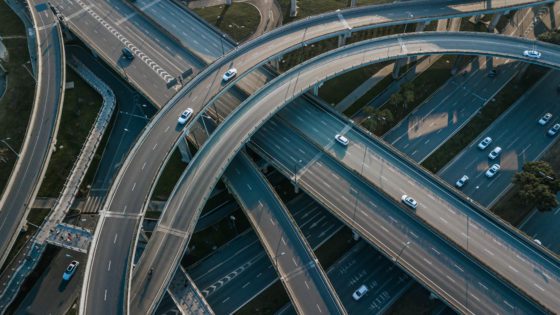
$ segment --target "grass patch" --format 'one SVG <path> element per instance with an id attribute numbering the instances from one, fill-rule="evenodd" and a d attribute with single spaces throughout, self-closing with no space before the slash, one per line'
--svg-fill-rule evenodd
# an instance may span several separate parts
<path id="1" fill-rule="evenodd" d="M 376 64 L 372 64 L 343 74 L 325 82 L 319 91 L 319 96 L 329 103 L 334 106 L 340 102 L 356 88 L 385 66 L 388 63 L 380 63 Z"/>
<path id="2" fill-rule="evenodd" d="M 369 90 L 361 97 L 344 111 L 344 114 L 349 117 L 351 117 L 357 112 L 364 107 L 373 99 L 378 95 L 384 91 L 394 80 L 392 75 L 388 75 L 379 82 Z"/>
<path id="3" fill-rule="evenodd" d="M 547 69 L 539 66 L 530 65 L 526 72 L 520 77 L 516 77 L 509 83 L 495 96 L 494 101 L 490 102 L 480 110 L 479 114 L 472 118 L 464 127 L 429 156 L 422 164 L 426 168 L 432 172 L 436 173 L 478 136 L 484 130 L 491 124 L 536 82 L 544 75 Z"/>
<path id="4" fill-rule="evenodd" d="M 4 1 L 0 1 L 0 36 L 4 37 L 11 36 L 22 36 L 22 38 L 5 39 L 3 42 L 6 47 L 8 53 L 8 57 L 6 61 L 0 61 L 7 72 L 7 84 L 5 93 L 0 100 L 0 139 L 11 138 L 5 141 L 14 149 L 19 152 L 21 146 L 24 138 L 33 103 L 35 87 L 35 82 L 29 71 L 31 71 L 30 59 L 28 50 L 25 27 L 21 22 L 18 17 L 8 6 Z M 0 192 L 2 192 L 9 178 L 17 158 L 15 154 L 8 149 L 4 143 L 0 143 Z"/>
<path id="5" fill-rule="evenodd" d="M 162 201 L 166 201 L 168 198 L 179 179 L 181 175 L 186 168 L 186 164 L 181 160 L 181 154 L 177 147 L 172 154 L 156 184 L 152 197 L 153 200 Z"/>
<path id="6" fill-rule="evenodd" d="M 393 120 L 380 125 L 372 132 L 379 136 L 384 134 L 404 118 L 438 89 L 451 77 L 451 70 L 457 58 L 456 56 L 446 56 L 441 57 L 419 76 L 402 87 L 398 94 L 403 94 L 403 87 L 406 87 L 408 93 L 412 95 L 412 99 L 405 102 L 403 101 L 394 102 L 390 100 L 379 108 L 381 110 L 389 110 L 392 114 Z M 461 58 L 464 60 L 468 58 Z"/>
<path id="7" fill-rule="evenodd" d="M 77 158 L 101 107 L 102 101 L 102 97 L 72 70 L 67 67 L 67 82 L 73 81 L 75 85 L 73 89 L 69 89 L 65 91 L 64 103 L 62 113 L 56 144 L 56 151 L 52 154 L 45 177 L 42 184 L 38 195 L 42 197 L 57 197 L 60 193 L 67 178 Z"/>
<path id="8" fill-rule="evenodd" d="M 193 9 L 194 12 L 209 23 L 217 27 L 238 42 L 242 42 L 252 35 L 256 30 L 260 22 L 260 15 L 258 11 L 254 6 L 247 3 L 237 3 L 237 2 L 228 7 L 224 5 Z"/>
<path id="9" fill-rule="evenodd" d="M 310 16 L 339 9 L 349 8 L 350 4 L 350 0 L 312 0 L 298 1 L 298 13 L 296 17 L 290 17 L 290 0 L 278 0 L 283 14 L 283 22 L 286 24 L 292 21 L 304 18 Z M 367 5 L 389 3 L 395 0 L 357 0 L 357 6 Z"/>

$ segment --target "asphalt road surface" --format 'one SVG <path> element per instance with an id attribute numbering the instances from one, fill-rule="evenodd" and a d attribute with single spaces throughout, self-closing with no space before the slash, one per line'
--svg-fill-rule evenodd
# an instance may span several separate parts
<path id="1" fill-rule="evenodd" d="M 536 159 L 557 139 L 547 135 L 548 129 L 556 123 L 560 122 L 560 107 L 557 103 L 558 94 L 557 88 L 560 83 L 560 76 L 558 71 L 550 71 L 516 102 L 489 127 L 484 131 L 439 172 L 440 176 L 452 185 L 463 175 L 469 176 L 469 182 L 460 190 L 466 195 L 487 207 L 493 204 L 512 182 L 514 174 L 520 171 L 525 163 Z M 501 169 L 493 178 L 487 178 L 484 174 L 489 167 L 495 163 L 500 164 Z M 494 139 L 486 150 L 481 150 L 476 146 L 486 135 Z M 549 123 L 542 127 L 536 122 L 547 112 L 554 114 Z M 489 151 L 499 145 L 503 150 L 500 156 L 494 160 L 488 158 Z"/>
<path id="2" fill-rule="evenodd" d="M 26 216 L 43 180 L 51 154 L 51 149 L 57 133 L 64 92 L 65 69 L 64 50 L 59 26 L 56 22 L 56 18 L 48 5 L 39 1 L 30 1 L 30 8 L 36 30 L 37 52 L 37 84 L 31 116 L 27 126 L 27 131 L 16 163 L 0 199 L 0 266 L 3 265 L 25 221 Z"/>
<path id="3" fill-rule="evenodd" d="M 456 51 L 472 54 L 480 47 L 488 49 L 487 53 L 510 58 L 520 58 L 519 48 L 529 44 L 521 40 L 501 36 L 466 33 L 430 33 L 401 36 L 365 42 L 326 54 L 322 57 L 295 68 L 277 79 L 275 84 L 271 84 L 264 88 L 220 126 L 213 136 L 198 153 L 187 169 L 167 206 L 172 211 L 165 211 L 159 223 L 160 229 L 155 232 L 145 251 L 143 262 L 138 265 L 132 281 L 132 287 L 142 288 L 142 297 L 161 296 L 162 289 L 169 280 L 170 276 L 169 271 L 155 272 L 153 277 L 147 277 L 147 272 L 153 266 L 165 270 L 173 270 L 181 255 L 177 250 L 184 249 L 204 202 L 220 175 L 243 143 L 272 113 L 317 82 L 341 70 L 349 70 L 358 65 L 367 63 L 389 55 L 401 56 L 402 53 L 426 53 Z M 414 187 L 421 190 L 435 189 L 440 196 L 447 199 L 445 204 L 440 201 L 439 212 L 450 215 L 449 206 L 469 212 L 477 220 L 482 219 L 483 225 L 489 223 L 485 228 L 491 234 L 498 233 L 501 238 L 506 237 L 519 244 L 516 250 L 527 251 L 521 257 L 541 266 L 547 273 L 556 274 L 556 266 L 533 248 L 498 227 L 437 186 L 429 179 L 408 168 L 408 172 L 416 177 L 427 187 Z M 526 283 L 527 279 L 519 280 L 506 266 L 492 266 L 516 285 L 521 285 L 528 294 L 554 309 L 555 305 L 554 293 L 548 292 L 541 285 L 548 287 L 551 283 L 544 284 L 541 275 L 534 271 L 530 281 L 538 281 L 537 287 Z M 540 44 L 535 48 L 543 51 L 543 61 L 554 63 L 558 55 L 553 46 Z M 446 227 L 442 229 L 448 237 L 464 239 L 457 230 Z M 475 252 L 483 262 L 485 257 L 481 257 L 482 248 L 489 251 L 486 247 L 471 246 L 471 253 Z M 511 263 L 523 270 L 527 268 L 528 264 L 508 258 Z M 503 248 L 498 248 L 499 260 L 503 259 Z M 176 209 L 190 209 L 177 213 Z M 509 41 L 522 41 L 512 45 Z M 504 245 L 491 244 L 493 248 Z M 161 257 L 172 257 L 162 261 Z M 132 299 L 132 305 L 139 305 Z M 409 186 L 412 181 L 405 179 Z M 156 303 L 160 299 L 152 298 Z M 181 197 L 189 195 L 186 200 Z M 460 303 L 456 307 L 464 307 Z M 448 292 L 437 292 L 443 294 Z"/>
<path id="4" fill-rule="evenodd" d="M 138 198 L 139 195 L 144 196 L 148 194 L 151 184 L 146 178 L 155 178 L 161 163 L 178 137 L 177 130 L 174 130 L 174 138 L 165 135 L 173 124 L 178 114 L 185 106 L 192 106 L 197 113 L 211 96 L 208 92 L 220 87 L 219 76 L 231 65 L 234 58 L 242 56 L 235 64 L 241 73 L 278 52 L 301 42 L 302 38 L 310 42 L 321 35 L 328 34 L 334 31 L 343 29 L 347 26 L 338 23 L 342 13 L 335 13 L 317 18 L 308 19 L 304 22 L 292 23 L 287 27 L 265 34 L 266 38 L 259 38 L 250 44 L 241 47 L 229 56 L 221 59 L 211 66 L 178 96 L 185 97 L 178 102 L 179 98 L 172 100 L 166 110 L 159 115 L 138 144 L 132 151 L 123 169 L 131 170 L 119 175 L 112 196 L 122 196 L 122 201 L 110 200 L 108 206 L 107 220 L 103 217 L 98 229 L 98 236 L 94 241 L 92 260 L 98 257 L 104 262 L 115 259 L 125 260 L 129 252 L 124 250 L 130 246 L 126 243 L 113 244 L 113 238 L 117 230 L 116 225 L 121 225 L 124 221 L 128 225 L 136 226 L 138 221 L 137 214 L 142 212 L 142 198 Z M 104 276 L 90 277 L 94 284 L 89 283 L 90 279 L 88 275 L 93 265 L 89 260 L 82 306 L 87 309 L 90 296 L 92 301 L 104 301 L 103 292 L 118 283 Z M 376 24 L 380 26 L 391 24 L 383 18 L 371 21 L 369 8 L 362 8 L 354 11 L 345 21 L 353 27 Z M 448 10 L 437 10 L 436 17 L 443 14 L 468 15 L 467 10 L 485 8 L 470 4 L 462 7 L 458 4 Z M 385 7 L 396 19 L 404 17 L 409 18 L 411 13 L 402 11 L 398 3 L 394 7 Z M 97 256 L 95 246 L 99 243 L 118 250 L 103 250 L 99 251 L 108 256 Z M 117 192 L 119 183 L 131 183 L 134 188 L 126 187 L 122 193 Z M 307 34 L 311 26 L 315 26 L 315 32 L 310 32 L 311 36 L 305 38 L 297 35 Z M 133 199 L 127 199 L 130 191 L 136 189 Z M 103 303 L 109 309 L 119 309 L 118 305 L 110 305 Z M 135 238 L 131 236 L 119 240 L 128 241 Z M 425 10 L 425 2 L 423 8 L 418 7 L 419 12 Z M 191 99 L 187 96 L 188 92 L 192 92 Z M 148 134 L 160 139 L 151 139 Z M 248 50 L 256 54 L 245 54 Z M 245 66 L 241 66 L 241 62 L 248 62 Z M 197 87 L 200 91 L 195 91 L 191 87 Z M 161 124 L 162 120 L 172 124 Z M 406 8 L 415 9 L 408 4 Z M 91 294 L 90 288 L 96 287 Z M 150 148 L 145 151 L 143 145 Z M 127 200 L 135 203 L 130 205 Z M 135 162 L 139 165 L 129 165 Z M 278 34 L 285 35 L 278 38 Z M 129 231 L 135 229 L 124 228 Z M 330 23 L 324 23 L 330 19 Z M 288 28 L 291 32 L 285 32 Z M 436 5 L 433 1 L 429 3 Z M 266 46 L 266 50 L 261 49 Z"/>

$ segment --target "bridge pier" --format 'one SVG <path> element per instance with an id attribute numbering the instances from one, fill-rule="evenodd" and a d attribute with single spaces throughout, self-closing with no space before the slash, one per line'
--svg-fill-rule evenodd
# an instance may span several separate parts
<path id="1" fill-rule="evenodd" d="M 280 70 L 280 63 L 283 57 L 283 55 L 280 55 L 274 58 L 269 62 L 272 67 L 278 71 Z"/>
<path id="2" fill-rule="evenodd" d="M 357 3 L 357 0 L 351 0 L 350 3 L 350 7 L 355 7 Z"/>
<path id="3" fill-rule="evenodd" d="M 392 75 L 393 79 L 398 79 L 400 75 L 400 70 L 403 65 L 408 62 L 408 58 L 400 58 L 402 59 L 397 59 L 394 63 L 394 65 Z M 415 32 L 422 32 L 425 28 L 430 22 L 428 21 L 429 22 L 425 22 L 417 23 L 416 25 Z"/>
<path id="4" fill-rule="evenodd" d="M 318 96 L 319 94 L 319 90 L 320 88 L 323 84 L 323 82 L 320 82 L 316 84 L 313 87 L 313 94 L 314 96 Z"/>
<path id="5" fill-rule="evenodd" d="M 294 17 L 297 16 L 297 0 L 291 0 L 290 7 L 290 17 Z"/>
<path id="6" fill-rule="evenodd" d="M 346 43 L 347 37 L 348 39 L 351 35 L 351 32 L 349 31 L 346 32 L 338 36 L 338 47 L 344 46 Z"/>
<path id="7" fill-rule="evenodd" d="M 185 163 L 189 163 L 192 158 L 192 154 L 189 147 L 187 140 L 187 133 L 184 133 L 181 137 L 181 138 L 178 144 L 179 150 L 181 154 L 181 160 Z"/>
<path id="8" fill-rule="evenodd" d="M 493 17 L 488 26 L 488 32 L 489 32 L 493 33 L 498 22 L 503 15 L 503 13 L 501 12 L 497 13 L 495 13 Z"/>

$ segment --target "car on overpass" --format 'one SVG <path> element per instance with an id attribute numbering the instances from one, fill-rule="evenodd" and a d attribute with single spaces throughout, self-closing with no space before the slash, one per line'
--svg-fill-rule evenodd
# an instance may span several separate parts
<path id="1" fill-rule="evenodd" d="M 233 78 L 237 75 L 237 69 L 235 68 L 230 68 L 229 70 L 224 73 L 223 77 L 223 81 L 226 82 L 227 82 Z"/>
<path id="2" fill-rule="evenodd" d="M 502 150 L 502 148 L 498 146 L 497 146 L 489 153 L 488 158 L 492 160 L 496 159 L 500 154 Z"/>
<path id="3" fill-rule="evenodd" d="M 352 295 L 353 299 L 357 301 L 361 299 L 368 291 L 368 289 L 366 285 L 361 285 Z"/>
<path id="4" fill-rule="evenodd" d="M 187 108 L 186 110 L 182 112 L 178 119 L 178 123 L 181 124 L 185 124 L 189 119 L 192 115 L 193 113 L 193 109 L 191 108 Z"/>
<path id="5" fill-rule="evenodd" d="M 560 123 L 557 123 L 554 125 L 548 130 L 547 134 L 550 136 L 555 136 L 558 132 L 560 129 Z"/>
<path id="6" fill-rule="evenodd" d="M 527 57 L 537 59 L 539 59 L 542 55 L 539 51 L 532 49 L 534 50 L 525 50 L 523 53 L 524 56 Z"/>
<path id="7" fill-rule="evenodd" d="M 403 195 L 401 198 L 402 202 L 406 205 L 413 209 L 416 209 L 418 204 L 416 200 L 413 198 L 407 195 Z"/>
<path id="8" fill-rule="evenodd" d="M 335 140 L 344 146 L 347 146 L 349 144 L 349 140 L 345 136 L 338 134 L 336 135 L 335 136 Z"/>
<path id="9" fill-rule="evenodd" d="M 541 117 L 538 121 L 539 124 L 544 126 L 545 125 L 549 122 L 552 117 L 552 115 L 551 113 L 547 113 Z"/>

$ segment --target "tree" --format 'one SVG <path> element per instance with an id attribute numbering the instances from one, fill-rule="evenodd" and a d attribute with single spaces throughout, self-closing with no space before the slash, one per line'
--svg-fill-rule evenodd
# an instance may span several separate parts
<path id="1" fill-rule="evenodd" d="M 528 205 L 532 205 L 542 211 L 547 211 L 558 206 L 558 202 L 555 194 L 560 190 L 560 181 L 551 166 L 547 163 L 543 161 L 527 162 L 523 167 L 523 171 L 515 175 L 514 182 L 519 188 L 519 194 L 522 200 Z"/>
<path id="2" fill-rule="evenodd" d="M 363 111 L 365 115 L 367 115 L 366 119 L 364 119 L 361 123 L 362 126 L 371 132 L 375 132 L 379 128 L 386 126 L 389 123 L 393 122 L 394 118 L 393 115 L 389 109 L 379 109 L 370 107 L 366 107 Z"/>
<path id="3" fill-rule="evenodd" d="M 556 31 L 549 31 L 541 34 L 538 37 L 539 40 L 555 44 L 560 44 L 560 33 Z"/>

